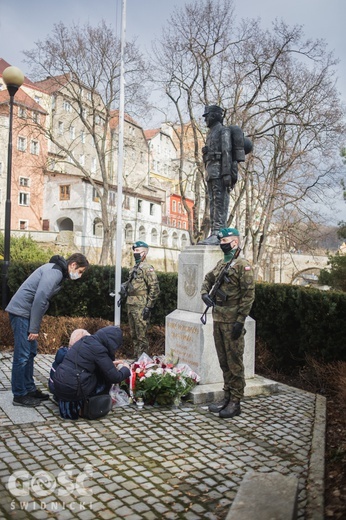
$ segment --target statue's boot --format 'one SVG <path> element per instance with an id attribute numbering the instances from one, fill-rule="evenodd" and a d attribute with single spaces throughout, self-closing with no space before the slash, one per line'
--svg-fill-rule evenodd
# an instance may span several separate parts
<path id="1" fill-rule="evenodd" d="M 220 241 L 217 236 L 218 235 L 212 234 L 204 240 L 198 242 L 197 245 L 214 245 L 218 246 L 220 245 Z"/>

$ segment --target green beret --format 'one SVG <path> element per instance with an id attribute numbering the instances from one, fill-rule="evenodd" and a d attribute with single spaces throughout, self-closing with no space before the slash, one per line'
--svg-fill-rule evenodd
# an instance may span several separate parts
<path id="1" fill-rule="evenodd" d="M 149 247 L 145 242 L 141 241 L 138 241 L 133 244 L 132 249 L 134 250 L 135 248 L 142 247 L 149 249 Z"/>
<path id="2" fill-rule="evenodd" d="M 223 237 L 235 236 L 239 237 L 239 231 L 235 228 L 224 228 L 219 230 L 218 237 L 220 241 Z"/>

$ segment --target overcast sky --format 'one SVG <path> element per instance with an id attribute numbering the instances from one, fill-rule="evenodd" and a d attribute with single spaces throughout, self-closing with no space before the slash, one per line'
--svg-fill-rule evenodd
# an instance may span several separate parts
<path id="1" fill-rule="evenodd" d="M 0 0 L 0 56 L 12 65 L 17 66 L 27 73 L 26 66 L 23 62 L 22 51 L 34 48 L 37 40 L 45 38 L 52 31 L 53 25 L 61 21 L 66 25 L 88 22 L 94 26 L 103 19 L 114 25 L 120 37 L 122 0 Z M 340 62 L 337 70 L 338 88 L 346 105 L 346 0 L 234 0 L 236 14 L 238 18 L 261 18 L 262 28 L 270 28 L 275 18 L 282 19 L 290 25 L 303 25 L 305 37 L 314 39 L 321 38 L 325 40 L 330 51 L 334 51 Z M 137 44 L 145 50 L 150 50 L 151 41 L 161 34 L 161 29 L 174 9 L 185 5 L 190 0 L 127 0 L 126 36 L 129 40 L 137 36 Z M 346 221 L 346 209 L 341 217 Z M 346 207 L 342 202 L 341 207 Z"/>
<path id="2" fill-rule="evenodd" d="M 36 40 L 45 38 L 51 31 L 54 24 L 61 21 L 68 26 L 71 22 L 82 23 L 87 21 L 94 25 L 103 18 L 120 30 L 122 0 L 0 0 L 0 56 L 13 65 L 19 66 L 26 72 L 21 51 L 33 48 Z M 291 25 L 298 24 L 303 25 L 306 37 L 325 39 L 330 50 L 335 50 L 335 54 L 341 61 L 338 69 L 340 81 L 339 86 L 346 103 L 346 0 L 234 0 L 237 18 L 260 17 L 263 27 L 269 27 L 275 18 L 281 18 Z M 151 40 L 161 32 L 161 27 L 166 21 L 175 6 L 180 7 L 190 0 L 127 0 L 126 34 L 127 38 L 138 37 L 138 43 L 149 50 Z"/>

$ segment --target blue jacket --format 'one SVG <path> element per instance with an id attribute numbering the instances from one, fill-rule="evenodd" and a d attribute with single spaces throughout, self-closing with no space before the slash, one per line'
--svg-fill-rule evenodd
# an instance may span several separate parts
<path id="1" fill-rule="evenodd" d="M 119 383 L 130 376 L 130 370 L 123 366 L 119 371 L 113 364 L 116 350 L 122 346 L 122 332 L 119 327 L 109 326 L 101 329 L 93 335 L 85 336 L 75 343 L 67 352 L 62 361 L 57 368 L 53 377 L 55 395 L 60 399 L 70 401 L 74 401 L 88 397 L 94 393 L 99 381 L 103 380 L 109 385 Z"/>
<path id="2" fill-rule="evenodd" d="M 29 333 L 38 334 L 40 329 L 41 321 L 49 306 L 50 300 L 54 296 L 60 291 L 62 280 L 68 276 L 67 261 L 59 255 L 54 255 L 49 262 L 36 269 L 22 284 L 11 299 L 5 310 L 14 315 L 29 319 Z"/>

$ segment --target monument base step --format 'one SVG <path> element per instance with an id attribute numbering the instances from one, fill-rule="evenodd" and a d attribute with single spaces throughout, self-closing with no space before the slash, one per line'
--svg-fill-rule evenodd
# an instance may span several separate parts
<path id="1" fill-rule="evenodd" d="M 222 399 L 224 395 L 223 388 L 223 383 L 216 383 L 214 384 L 207 384 L 197 385 L 188 396 L 189 401 L 191 401 L 195 404 L 203 404 L 208 403 Z M 253 397 L 259 395 L 271 395 L 278 391 L 278 383 L 272 380 L 267 379 L 261 376 L 256 375 L 252 378 L 246 379 L 246 385 L 244 393 L 245 397 Z"/>

